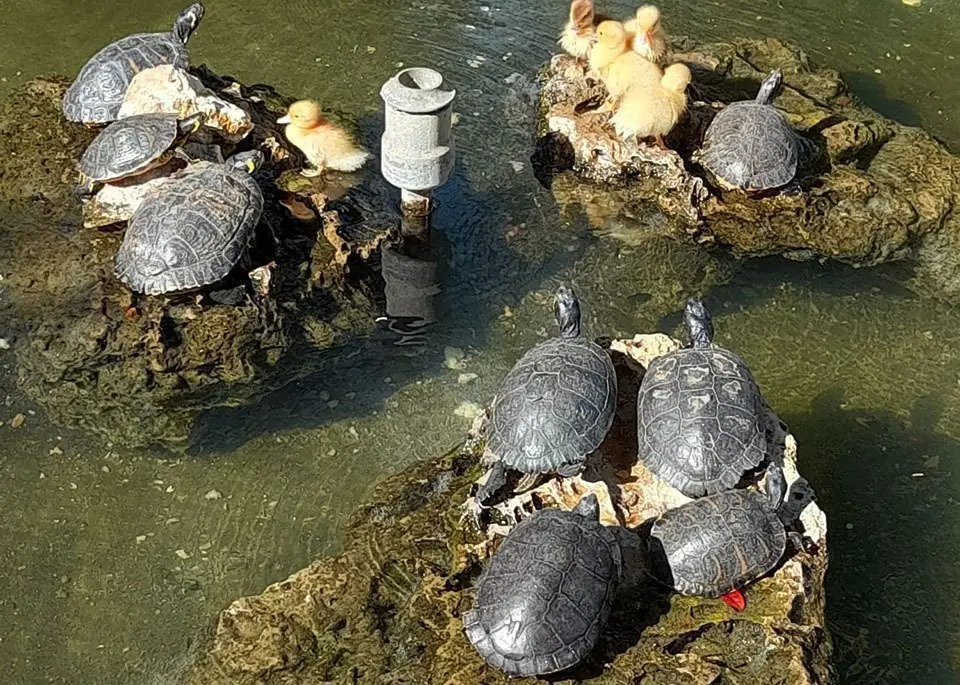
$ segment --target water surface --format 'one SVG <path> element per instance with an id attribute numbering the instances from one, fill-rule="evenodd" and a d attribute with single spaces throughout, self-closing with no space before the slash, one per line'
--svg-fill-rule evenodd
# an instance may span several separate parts
<path id="1" fill-rule="evenodd" d="M 566 10 L 563 3 L 274 1 L 210 0 L 203 24 L 189 45 L 194 59 L 249 82 L 266 82 L 362 117 L 380 111 L 379 86 L 402 65 L 435 65 L 458 90 L 458 170 L 440 194 L 435 233 L 418 259 L 435 265 L 438 287 L 429 334 L 404 341 L 391 331 L 309 362 L 316 368 L 294 383 L 266 390 L 255 406 L 220 410 L 204 417 L 190 456 L 163 459 L 55 426 L 16 393 L 13 352 L 0 350 L 3 443 L 0 447 L 0 554 L 5 570 L 0 588 L 0 658 L 15 683 L 170 683 L 198 635 L 233 597 L 258 591 L 340 546 L 345 517 L 369 495 L 374 480 L 455 445 L 469 424 L 469 405 L 488 402 L 504 373 L 523 351 L 553 330 L 548 295 L 561 281 L 574 282 L 584 302 L 587 330 L 596 335 L 675 329 L 679 305 L 688 294 L 703 293 L 717 316 L 718 336 L 748 359 L 771 403 L 798 435 L 803 470 L 815 485 L 831 520 L 828 616 L 837 641 L 841 683 L 954 683 L 960 674 L 960 526 L 960 487 L 955 472 L 960 453 L 960 360 L 955 353 L 960 314 L 947 304 L 917 298 L 898 286 L 894 270 L 857 271 L 769 259 L 741 265 L 727 256 L 658 240 L 629 243 L 589 227 L 583 217 L 562 215 L 529 172 L 531 77 L 549 54 Z M 841 71 L 867 103 L 891 117 L 927 128 L 957 149 L 960 82 L 954 77 L 960 4 L 937 0 L 909 9 L 896 0 L 661 3 L 669 30 L 705 39 L 770 35 L 799 41 L 814 61 Z M 99 47 L 123 33 L 167 27 L 185 1 L 39 0 L 6 8 L 0 19 L 0 94 L 37 74 L 71 74 Z M 27 415 L 24 427 L 11 431 L 8 420 L 19 411 Z M 632 7 L 619 1 L 603 8 L 626 16 Z M 713 289 L 718 274 L 734 275 L 728 284 Z"/>

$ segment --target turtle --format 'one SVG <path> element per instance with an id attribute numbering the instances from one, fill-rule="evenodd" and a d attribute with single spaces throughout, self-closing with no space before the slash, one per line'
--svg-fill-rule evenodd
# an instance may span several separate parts
<path id="1" fill-rule="evenodd" d="M 181 120 L 174 114 L 159 113 L 134 115 L 114 122 L 101 131 L 84 152 L 79 163 L 81 182 L 78 195 L 91 195 L 99 184 L 138 175 L 167 162 L 174 154 L 175 146 L 200 127 L 207 118 L 202 112 Z"/>
<path id="2" fill-rule="evenodd" d="M 731 103 L 718 113 L 706 130 L 703 146 L 697 154 L 697 161 L 716 177 L 719 184 L 725 188 L 754 192 L 781 189 L 785 192 L 798 192 L 799 186 L 796 178 L 801 159 L 812 151 L 814 144 L 799 135 L 772 104 L 782 86 L 783 79 L 782 72 L 777 68 L 764 80 L 755 99 Z"/>
<path id="3" fill-rule="evenodd" d="M 521 521 L 504 540 L 477 582 L 473 607 L 462 616 L 466 636 L 487 663 L 512 676 L 544 675 L 569 669 L 583 661 L 592 651 L 607 620 L 622 576 L 622 552 L 613 531 L 599 523 L 599 509 L 596 494 L 583 496 L 572 511 L 544 509 Z"/>
<path id="4" fill-rule="evenodd" d="M 737 354 L 712 344 L 714 329 L 712 318 L 701 300 L 690 298 L 684 307 L 684 322 L 692 345 L 655 358 L 648 366 L 641 382 L 637 399 L 638 457 L 651 472 L 691 499 L 735 487 L 747 473 L 759 466 L 767 456 L 766 404 L 748 366 Z"/>
<path id="5" fill-rule="evenodd" d="M 167 64 L 183 69 L 189 66 L 186 44 L 203 17 L 205 9 L 201 3 L 194 3 L 185 9 L 177 18 L 171 30 L 163 33 L 141 33 L 128 35 L 107 45 L 89 59 L 65 93 L 62 103 L 63 114 L 68 120 L 88 124 L 101 124 L 116 120 L 130 82 L 134 75 L 145 69 Z"/>
<path id="6" fill-rule="evenodd" d="M 804 544 L 801 534 L 788 531 L 803 510 L 816 497 L 813 490 L 802 477 L 793 484 L 790 497 L 785 499 L 787 489 L 782 467 L 771 463 L 767 469 L 765 493 L 744 489 L 729 490 L 698 499 L 666 511 L 653 524 L 648 542 L 651 563 L 655 578 L 682 594 L 721 598 L 738 611 L 746 605 L 739 589 L 763 576 L 778 565 L 790 545 L 791 550 L 799 550 Z"/>
<path id="7" fill-rule="evenodd" d="M 486 481 L 477 491 L 476 500 L 482 506 L 505 484 L 507 468 L 525 474 L 518 485 L 519 490 L 530 488 L 542 474 L 554 472 L 565 477 L 575 476 L 582 471 L 588 455 L 600 445 L 612 425 L 616 406 L 617 378 L 610 356 L 603 348 L 581 336 L 580 303 L 573 289 L 563 286 L 556 291 L 555 314 L 560 334 L 537 345 L 523 355 L 505 377 L 491 406 L 484 461 L 493 463 Z"/>
<path id="8" fill-rule="evenodd" d="M 132 217 L 115 259 L 115 272 L 121 281 L 136 292 L 152 295 L 195 289 L 219 281 L 229 273 L 245 253 L 263 210 L 264 200 L 260 188 L 251 175 L 263 162 L 264 155 L 258 149 L 234 154 L 222 164 L 199 163 L 180 172 L 168 183 L 143 200 Z"/>

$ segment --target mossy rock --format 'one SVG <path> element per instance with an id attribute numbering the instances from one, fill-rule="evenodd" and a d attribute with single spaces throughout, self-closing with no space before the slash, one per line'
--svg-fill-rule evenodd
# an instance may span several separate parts
<path id="1" fill-rule="evenodd" d="M 943 233 L 960 240 L 960 221 L 951 210 L 960 195 L 960 161 L 923 130 L 895 124 L 857 103 L 836 71 L 815 67 L 799 47 L 777 40 L 737 40 L 727 43 L 701 44 L 679 37 L 668 60 L 687 63 L 694 75 L 688 114 L 668 137 L 669 151 L 619 140 L 602 116 L 590 111 L 604 96 L 603 86 L 586 77 L 584 65 L 565 55 L 555 56 L 541 72 L 540 144 L 533 158 L 542 182 L 553 187 L 560 204 L 584 204 L 584 195 L 616 195 L 608 204 L 613 217 L 625 208 L 645 205 L 661 211 L 670 234 L 690 237 L 702 244 L 716 243 L 748 257 L 778 254 L 795 259 L 833 259 L 863 267 L 924 254 L 918 248 L 928 236 Z M 804 165 L 800 177 L 804 192 L 798 195 L 752 195 L 719 189 L 693 156 L 716 112 L 730 102 L 754 98 L 764 77 L 775 67 L 784 71 L 785 90 L 775 103 L 796 128 L 818 144 L 819 154 Z M 573 172 L 583 186 L 570 193 L 571 183 L 556 183 L 559 174 Z M 941 261 L 938 269 L 928 269 L 930 276 L 950 286 Z M 960 280 L 954 273 L 953 288 Z"/>
<path id="2" fill-rule="evenodd" d="M 265 85 L 249 88 L 202 68 L 196 72 L 209 88 L 250 112 L 256 126 L 250 136 L 225 154 L 257 146 L 268 152 L 265 168 L 257 174 L 265 197 L 265 209 L 250 255 L 253 267 L 264 267 L 260 275 L 269 279 L 269 294 L 257 293 L 239 268 L 224 281 L 197 293 L 167 297 L 140 297 L 130 292 L 113 274 L 114 257 L 123 237 L 123 224 L 99 230 L 83 228 L 80 206 L 71 192 L 77 180 L 76 161 L 97 132 L 62 118 L 59 105 L 68 82 L 54 77 L 31 80 L 0 103 L 0 152 L 6 161 L 0 173 L 0 199 L 5 209 L 0 225 L 0 270 L 4 295 L 2 307 L 9 323 L 5 335 L 14 339 L 20 387 L 57 421 L 89 429 L 116 443 L 131 447 L 154 446 L 179 450 L 188 447 L 196 417 L 210 407 L 243 403 L 258 398 L 261 382 L 273 376 L 291 348 L 332 348 L 372 332 L 382 289 L 380 280 L 362 272 L 348 280 L 343 273 L 347 262 L 377 257 L 370 249 L 339 260 L 341 249 L 326 238 L 342 215 L 316 187 L 298 197 L 313 210 L 311 216 L 295 216 L 288 207 L 294 194 L 279 187 L 272 180 L 298 167 L 299 159 L 287 149 L 276 120 L 283 110 L 270 108 L 288 100 Z M 349 215 L 369 241 L 383 241 L 389 232 L 371 200 Z M 341 197 L 382 197 L 369 187 L 377 175 L 372 168 L 342 183 Z"/>
<path id="3" fill-rule="evenodd" d="M 463 522 L 464 507 L 482 471 L 479 463 L 484 447 L 482 418 L 462 446 L 441 457 L 420 463 L 380 484 L 371 503 L 357 511 L 346 533 L 347 546 L 342 555 L 320 559 L 257 596 L 238 599 L 220 614 L 215 635 L 180 681 L 182 685 L 318 685 L 330 683 L 386 683 L 502 685 L 508 682 L 542 682 L 533 678 L 515 681 L 486 665 L 466 639 L 460 617 L 472 604 L 471 590 L 499 538 Z M 824 624 L 823 583 L 826 566 L 825 527 L 815 535 L 822 547 L 815 553 L 795 556 L 772 575 L 748 587 L 747 610 L 738 614 L 720 601 L 672 595 L 633 570 L 621 585 L 610 621 L 591 657 L 574 670 L 551 678 L 551 682 L 621 685 L 647 683 L 704 685 L 721 682 L 756 685 L 828 683 L 831 646 Z M 641 526 L 615 528 L 628 569 L 644 568 Z M 633 382 L 625 384 L 617 407 L 627 408 L 627 395 L 635 396 L 638 370 L 615 354 L 618 373 L 632 374 Z M 613 433 L 634 433 L 629 414 L 619 410 Z M 648 341 L 666 336 L 640 337 L 619 346 L 652 349 Z M 567 489 L 555 481 L 537 487 L 542 494 Z M 590 476 L 578 487 L 597 488 L 597 479 Z"/>

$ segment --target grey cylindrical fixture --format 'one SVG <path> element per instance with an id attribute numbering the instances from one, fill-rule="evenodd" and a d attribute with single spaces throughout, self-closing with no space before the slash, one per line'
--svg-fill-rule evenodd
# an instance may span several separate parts
<path id="1" fill-rule="evenodd" d="M 428 197 L 429 191 L 442 185 L 447 181 L 454 166 L 455 150 L 452 128 L 452 103 L 456 94 L 455 90 L 442 89 L 443 79 L 439 72 L 428 68 L 410 68 L 401 71 L 383 85 L 380 93 L 385 105 L 385 130 L 382 137 L 381 156 L 381 171 L 386 181 L 406 192 L 405 197 Z"/>

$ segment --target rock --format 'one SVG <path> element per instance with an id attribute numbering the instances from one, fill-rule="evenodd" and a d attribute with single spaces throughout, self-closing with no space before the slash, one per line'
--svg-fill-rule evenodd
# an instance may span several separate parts
<path id="1" fill-rule="evenodd" d="M 182 452 L 194 438 L 198 416 L 212 408 L 243 405 L 262 396 L 260 384 L 280 372 L 294 376 L 304 372 L 297 361 L 282 367 L 277 365 L 294 343 L 324 349 L 363 339 L 374 330 L 384 285 L 378 275 L 362 269 L 345 276 L 320 222 L 295 220 L 281 202 L 290 195 L 276 180 L 301 164 L 297 153 L 287 149 L 275 123 L 289 100 L 264 86 L 248 88 L 199 66 L 190 77 L 219 99 L 249 117 L 253 126 L 238 145 L 220 140 L 223 155 L 258 146 L 269 158 L 257 177 L 265 196 L 265 208 L 245 270 L 240 268 L 211 289 L 168 297 L 135 297 L 113 275 L 114 257 L 123 235 L 111 224 L 103 230 L 87 230 L 72 191 L 77 179 L 76 163 L 94 132 L 62 119 L 59 106 L 66 82 L 48 78 L 29 82 L 0 102 L 0 152 L 9 160 L 0 171 L 0 197 L 5 209 L 0 225 L 0 273 L 6 274 L 0 309 L 15 345 L 19 385 L 26 395 L 44 407 L 53 421 L 80 426 L 128 447 L 154 446 Z M 377 203 L 382 189 L 353 191 L 367 203 L 354 203 L 352 213 L 344 211 L 353 232 L 367 231 L 371 243 L 378 238 L 367 219 L 383 211 Z M 95 225 L 129 214 L 133 204 L 128 196 L 123 210 L 103 206 L 100 220 L 86 220 Z M 320 213 L 338 211 L 334 200 L 323 199 L 319 207 L 306 195 L 295 195 Z M 350 253 L 349 263 L 379 258 L 371 248 Z M 343 198 L 352 190 L 351 183 L 367 184 L 366 174 L 343 178 Z M 213 298 L 236 291 L 235 305 L 217 303 Z M 323 330 L 323 335 L 303 339 L 306 325 Z M 135 195 L 147 192 L 148 187 L 124 190 Z"/>
<path id="2" fill-rule="evenodd" d="M 861 267 L 915 256 L 932 265 L 923 273 L 957 291 L 960 280 L 952 260 L 947 268 L 943 262 L 944 249 L 923 250 L 924 241 L 935 235 L 940 242 L 960 243 L 960 218 L 951 210 L 960 195 L 960 162 L 931 136 L 922 131 L 894 123 L 853 102 L 837 72 L 813 67 L 799 48 L 773 39 L 699 45 L 678 37 L 672 59 L 688 64 L 695 75 L 688 115 L 669 136 L 670 151 L 618 139 L 607 124 L 609 115 L 593 112 L 605 95 L 602 84 L 587 78 L 584 65 L 565 55 L 556 55 L 541 71 L 539 142 L 532 160 L 540 182 L 555 188 L 558 200 L 592 206 L 595 219 L 642 212 L 659 214 L 663 233 L 689 237 L 701 244 L 719 243 L 745 256 L 779 254 L 794 259 L 831 258 Z M 775 103 L 796 128 L 818 143 L 821 154 L 806 165 L 801 176 L 804 192 L 800 195 L 748 196 L 715 188 L 693 157 L 714 114 L 727 103 L 754 97 L 762 80 L 774 66 L 784 70 L 786 89 Z M 572 174 L 580 181 L 574 194 L 561 179 Z"/>
<path id="3" fill-rule="evenodd" d="M 26 418 L 24 414 L 18 412 L 13 418 L 10 423 L 11 428 L 16 429 L 20 428 L 24 423 Z"/>
<path id="4" fill-rule="evenodd" d="M 169 182 L 171 175 L 184 166 L 183 161 L 175 158 L 163 165 L 136 176 L 104 184 L 93 197 L 83 203 L 83 225 L 87 228 L 97 228 L 128 221 L 145 198 Z"/>
<path id="5" fill-rule="evenodd" d="M 485 665 L 465 637 L 460 617 L 471 606 L 471 589 L 508 524 L 477 531 L 460 517 L 481 468 L 485 423 L 481 415 L 463 446 L 438 459 L 416 465 L 380 485 L 371 504 L 358 510 L 346 535 L 346 550 L 339 556 L 321 559 L 256 596 L 238 599 L 220 614 L 214 638 L 180 680 L 181 685 L 260 685 L 387 682 L 488 685 L 509 683 L 504 675 Z M 636 524 L 682 498 L 650 484 L 631 484 L 635 471 L 635 397 L 643 367 L 652 357 L 680 344 L 664 335 L 647 335 L 615 342 L 612 351 L 622 382 L 614 431 L 602 447 L 602 477 L 575 479 L 569 485 L 539 492 L 571 493 L 544 501 L 530 497 L 530 506 L 569 506 L 575 491 L 595 490 L 603 497 L 605 522 L 628 525 L 616 529 L 630 573 L 619 594 L 610 621 L 590 659 L 565 677 L 564 682 L 603 685 L 633 685 L 640 682 L 693 685 L 727 682 L 751 685 L 785 682 L 799 685 L 828 683 L 831 647 L 824 620 L 825 514 L 813 503 L 803 513 L 804 534 L 818 543 L 817 553 L 800 552 L 771 575 L 746 588 L 747 610 L 737 614 L 720 601 L 672 595 L 646 580 L 642 539 Z M 795 442 L 781 431 L 788 480 L 795 479 Z"/>
<path id="6" fill-rule="evenodd" d="M 138 72 L 131 81 L 117 118 L 124 118 L 135 114 L 162 113 L 176 114 L 182 119 L 203 111 L 207 116 L 206 127 L 218 129 L 226 139 L 234 143 L 239 142 L 251 132 L 254 126 L 250 113 L 238 106 L 221 98 L 207 87 L 196 77 L 171 65 L 161 65 Z"/>

